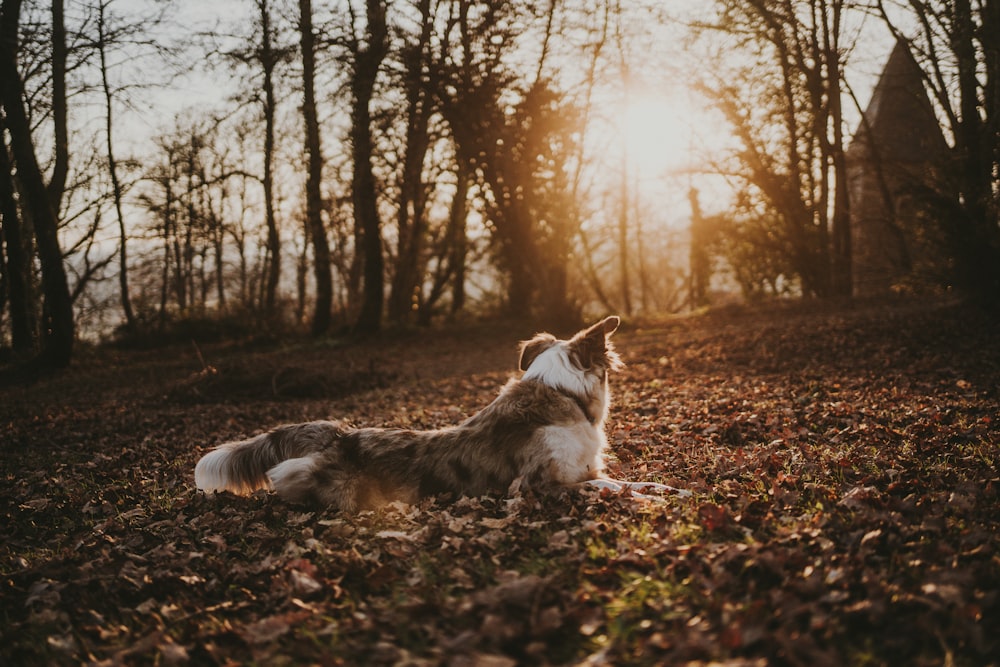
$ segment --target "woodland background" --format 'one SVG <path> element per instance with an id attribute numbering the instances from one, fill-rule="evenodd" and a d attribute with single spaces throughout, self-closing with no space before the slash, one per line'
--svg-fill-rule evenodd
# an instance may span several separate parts
<path id="1" fill-rule="evenodd" d="M 444 0 L 163 2 L 2 0 L 0 7 L 0 215 L 3 249 L 0 265 L 0 525 L 0 662 L 7 664 L 450 664 L 997 665 L 1000 576 L 998 441 L 1000 354 L 998 227 L 1000 3 L 990 0 L 878 2 L 758 0 L 676 3 L 558 0 L 539 2 Z M 270 494 L 205 496 L 193 489 L 192 466 L 209 447 L 287 422 L 331 417 L 360 425 L 434 428 L 453 424 L 490 402 L 516 366 L 516 342 L 544 328 L 563 335 L 594 313 L 624 316 L 615 340 L 628 366 L 614 379 L 608 471 L 615 477 L 669 483 L 693 493 L 656 502 L 578 491 L 427 501 L 353 516 L 283 504 Z M 926 195 L 923 234 L 941 250 L 879 299 L 854 296 L 845 152 L 864 105 L 861 59 L 872 30 L 907 44 L 920 66 L 950 153 L 943 188 Z M 699 119 L 714 137 L 665 178 L 666 199 L 642 189 L 638 156 L 621 131 L 638 92 L 666 79 L 707 103 Z M 700 217 L 716 230 L 709 241 L 685 226 Z"/>
<path id="2" fill-rule="evenodd" d="M 2 4 L 3 144 L 0 189 L 4 250 L 0 264 L 0 342 L 14 360 L 34 359 L 42 366 L 66 366 L 76 339 L 161 335 L 177 325 L 327 332 L 336 327 L 362 332 L 463 316 L 501 313 L 565 323 L 595 311 L 654 314 L 702 307 L 726 288 L 746 296 L 850 297 L 851 237 L 844 151 L 863 108 L 853 88 L 870 34 L 904 41 L 918 60 L 953 156 L 923 233 L 942 248 L 939 262 L 915 268 L 905 290 L 958 289 L 992 301 L 998 295 L 998 20 L 995 2 L 726 1 L 662 6 L 609 0 L 498 1 L 442 0 L 293 3 L 271 0 L 226 3 L 218 16 L 184 3 L 7 0 Z M 676 203 L 643 197 L 621 128 L 637 89 L 666 81 L 704 101 L 704 131 L 727 139 L 692 151 L 681 172 L 662 175 L 682 203 L 690 194 L 691 208 L 667 225 L 655 213 Z M 685 221 L 710 216 L 719 230 L 710 241 L 688 232 Z"/>

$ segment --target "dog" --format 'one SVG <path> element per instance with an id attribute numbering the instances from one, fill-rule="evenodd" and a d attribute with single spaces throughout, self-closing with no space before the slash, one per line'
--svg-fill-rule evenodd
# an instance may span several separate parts
<path id="1" fill-rule="evenodd" d="M 222 444 L 202 457 L 194 468 L 196 488 L 206 492 L 230 491 L 239 495 L 270 487 L 283 499 L 292 503 L 335 507 L 346 512 L 373 509 L 395 501 L 412 503 L 421 498 L 439 494 L 474 496 L 506 493 L 515 479 L 532 488 L 585 485 L 646 497 L 643 491 L 681 491 L 662 484 L 618 481 L 604 477 L 604 452 L 607 447 L 604 425 L 609 409 L 608 374 L 623 366 L 608 337 L 619 327 L 619 317 L 610 316 L 564 341 L 544 332 L 521 344 L 519 365 L 522 376 L 509 381 L 490 405 L 456 426 L 427 431 L 387 428 L 351 428 L 337 421 L 319 421 L 283 426 L 247 440 Z"/>

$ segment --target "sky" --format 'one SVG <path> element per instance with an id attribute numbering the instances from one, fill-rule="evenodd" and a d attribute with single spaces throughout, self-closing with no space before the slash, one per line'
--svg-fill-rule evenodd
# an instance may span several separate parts
<path id="1" fill-rule="evenodd" d="M 613 100 L 620 115 L 603 129 L 603 136 L 592 138 L 592 153 L 601 154 L 623 142 L 627 150 L 629 178 L 635 188 L 638 207 L 647 202 L 657 218 L 652 224 L 672 227 L 686 226 L 689 216 L 686 192 L 693 184 L 706 193 L 705 212 L 724 206 L 726 185 L 717 177 L 705 176 L 705 157 L 729 149 L 735 144 L 719 114 L 690 88 L 690 78 L 704 62 L 697 50 L 685 38 L 684 21 L 703 17 L 712 5 L 704 0 L 673 0 L 668 7 L 675 20 L 652 26 L 640 26 L 652 39 L 626 45 L 632 52 L 634 86 L 630 86 L 623 100 Z M 174 76 L 168 89 L 150 91 L 138 97 L 122 139 L 129 151 L 140 155 L 152 136 L 174 127 L 174 117 L 222 106 L 235 89 L 232 78 L 220 77 L 220 69 L 211 70 L 196 61 L 191 68 Z M 253 14 L 253 0 L 176 0 L 168 5 L 170 21 L 161 30 L 162 39 L 193 44 L 206 32 L 222 29 L 244 16 L 249 23 Z M 859 99 L 865 104 L 892 45 L 887 31 L 872 20 L 851 30 L 856 38 L 848 72 L 849 80 Z M 153 5 L 163 6 L 155 0 L 120 0 L 116 8 L 140 15 Z M 857 110 L 846 108 L 852 131 L 857 121 Z M 607 167 L 609 179 L 617 177 L 611 172 L 620 168 L 620 160 Z M 166 73 L 149 72 L 151 79 L 166 78 Z M 148 65 L 138 62 L 133 65 L 142 68 Z"/>

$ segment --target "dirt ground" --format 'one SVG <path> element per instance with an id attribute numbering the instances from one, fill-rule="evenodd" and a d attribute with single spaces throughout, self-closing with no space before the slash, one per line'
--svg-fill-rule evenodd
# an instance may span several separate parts
<path id="1" fill-rule="evenodd" d="M 805 304 L 729 310 L 659 321 L 627 322 L 614 339 L 628 367 L 611 381 L 614 401 L 608 427 L 611 476 L 668 483 L 693 493 L 652 502 L 580 490 L 425 502 L 348 516 L 326 509 L 287 505 L 270 494 L 204 496 L 193 489 L 193 464 L 211 446 L 289 422 L 335 417 L 359 425 L 429 428 L 453 424 L 489 402 L 516 367 L 516 342 L 535 333 L 529 326 L 481 324 L 450 330 L 388 334 L 366 343 L 341 340 L 188 344 L 150 350 L 84 349 L 71 370 L 58 377 L 0 392 L 0 585 L 0 664 L 40 664 L 605 665 L 703 664 L 750 665 L 1000 665 L 1000 436 L 1000 320 L 971 306 L 945 301 L 899 301 L 824 307 Z"/>

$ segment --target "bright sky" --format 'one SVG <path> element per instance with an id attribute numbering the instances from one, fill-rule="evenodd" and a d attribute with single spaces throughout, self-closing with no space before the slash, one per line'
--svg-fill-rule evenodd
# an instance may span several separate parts
<path id="1" fill-rule="evenodd" d="M 704 43 L 692 43 L 686 38 L 688 22 L 711 19 L 712 3 L 705 0 L 674 0 L 661 10 L 670 14 L 663 23 L 642 24 L 636 28 L 647 37 L 628 44 L 632 84 L 616 105 L 625 107 L 624 113 L 613 122 L 617 142 L 624 141 L 628 156 L 629 179 L 645 224 L 670 228 L 687 227 L 690 214 L 687 192 L 694 185 L 701 193 L 703 209 L 708 213 L 720 211 L 728 204 L 729 188 L 722 177 L 707 174 L 711 169 L 710 160 L 734 148 L 736 143 L 720 113 L 714 110 L 706 99 L 692 90 L 692 85 L 707 63 Z M 847 73 L 848 81 L 861 104 L 865 105 L 892 46 L 888 31 L 876 20 L 869 18 L 849 29 L 845 45 L 851 49 Z M 858 122 L 859 112 L 846 102 L 847 136 L 851 135 Z M 609 151 L 616 151 L 616 145 L 605 145 Z"/>
<path id="2" fill-rule="evenodd" d="M 689 90 L 687 80 L 705 61 L 682 38 L 685 29 L 679 20 L 662 25 L 663 38 L 655 37 L 650 44 L 636 41 L 629 56 L 634 64 L 634 84 L 624 97 L 614 101 L 617 111 L 605 111 L 604 118 L 613 118 L 624 102 L 626 109 L 608 128 L 615 138 L 595 141 L 596 151 L 615 150 L 614 144 L 624 140 L 628 155 L 629 177 L 640 203 L 666 199 L 671 203 L 657 208 L 660 219 L 654 223 L 669 226 L 686 226 L 689 212 L 685 193 L 692 184 L 706 193 L 705 211 L 721 208 L 725 198 L 718 178 L 705 177 L 705 156 L 720 153 L 734 143 L 718 113 L 707 107 L 706 101 Z M 227 81 L 215 81 L 198 71 L 177 81 L 178 89 L 163 95 L 157 94 L 152 103 L 156 106 L 145 120 L 151 132 L 162 131 L 168 118 L 185 109 L 221 105 L 229 93 Z M 214 30 L 243 15 L 249 21 L 254 13 L 253 0 L 178 0 L 173 16 L 193 34 Z M 866 101 L 891 46 L 883 27 L 865 24 L 855 30 L 865 37 L 851 57 L 850 82 L 863 105 Z M 666 11 L 683 20 L 706 12 L 712 5 L 705 0 L 675 0 Z M 142 6 L 149 0 L 121 0 L 120 9 Z M 662 28 L 645 25 L 641 29 L 649 34 Z M 621 168 L 619 160 L 609 168 Z"/>

